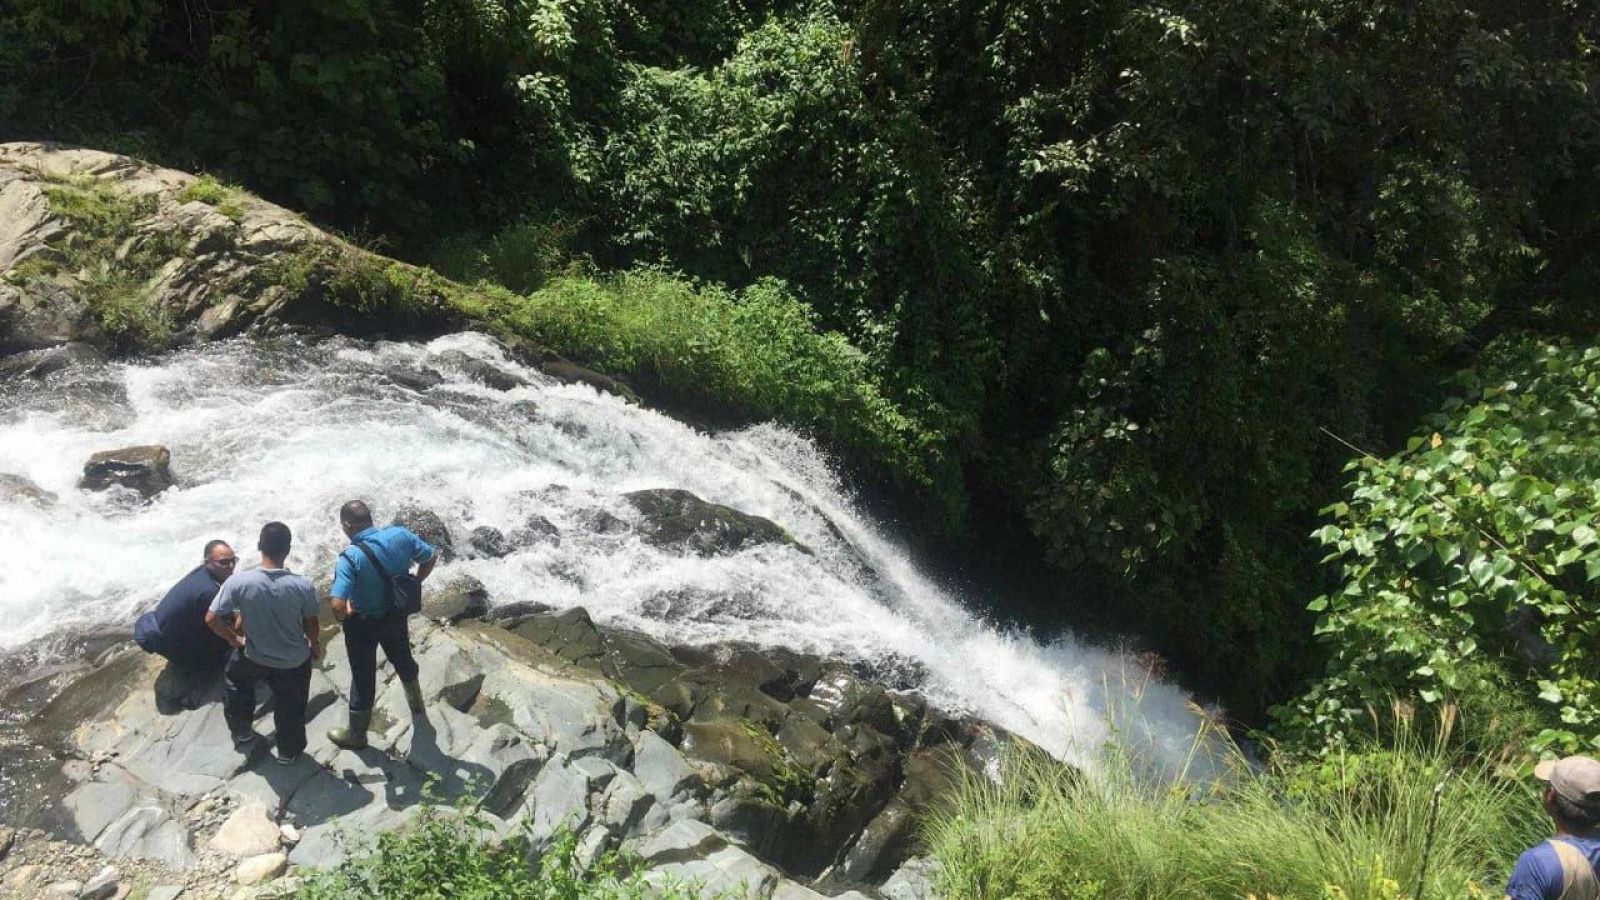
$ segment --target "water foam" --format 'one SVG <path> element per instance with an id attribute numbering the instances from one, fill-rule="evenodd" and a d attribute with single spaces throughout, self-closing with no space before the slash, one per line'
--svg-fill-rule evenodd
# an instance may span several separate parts
<path id="1" fill-rule="evenodd" d="M 408 502 L 432 509 L 450 523 L 459 547 L 477 524 L 513 531 L 538 514 L 561 529 L 560 543 L 537 543 L 501 559 L 464 559 L 447 567 L 479 578 L 498 601 L 535 600 L 559 607 L 585 605 L 598 621 L 639 629 L 674 643 L 750 642 L 847 659 L 916 689 L 948 711 L 973 714 L 1029 738 L 1062 758 L 1089 765 L 1114 730 L 1172 771 L 1187 757 L 1200 721 L 1184 693 L 1150 676 L 1133 658 L 1063 637 L 1046 643 L 988 622 L 918 570 L 880 526 L 859 512 L 816 447 L 792 431 L 768 424 L 715 436 L 581 385 L 560 385 L 507 359 L 486 337 L 457 334 L 425 344 L 326 342 L 321 344 L 228 342 L 151 361 L 61 372 L 45 383 L 0 385 L 0 472 L 24 475 L 61 498 L 52 509 L 0 499 L 0 533 L 10 535 L 7 566 L 0 567 L 0 649 L 15 648 L 61 628 L 127 623 L 197 560 L 206 539 L 229 539 L 248 563 L 259 523 L 282 519 L 297 535 L 291 566 L 324 583 L 343 540 L 333 513 L 346 498 L 365 497 L 381 516 Z M 608 516 L 636 521 L 625 491 L 671 486 L 778 522 L 815 553 L 772 545 L 709 560 L 645 546 L 628 531 L 596 527 Z M 180 484 L 145 506 L 126 496 L 76 490 L 82 462 L 94 451 L 140 443 L 168 445 Z M 520 374 L 529 385 L 501 392 L 472 382 L 460 366 L 463 354 Z M 437 370 L 444 383 L 421 391 L 403 386 L 388 373 Z"/>

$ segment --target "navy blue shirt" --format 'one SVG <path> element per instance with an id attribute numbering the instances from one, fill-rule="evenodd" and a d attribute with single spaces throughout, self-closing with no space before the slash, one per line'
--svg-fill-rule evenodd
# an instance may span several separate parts
<path id="1" fill-rule="evenodd" d="M 350 602 L 357 613 L 370 617 L 380 617 L 389 613 L 384 580 L 363 551 L 358 546 L 352 546 L 341 552 L 336 563 L 335 576 L 330 592 L 333 598 Z M 371 527 L 360 532 L 352 538 L 352 544 L 364 543 L 370 547 L 390 576 L 408 573 L 412 563 L 423 563 L 434 557 L 434 548 L 408 529 L 397 524 L 381 528 Z"/>
<path id="2" fill-rule="evenodd" d="M 190 572 L 167 592 L 152 613 L 160 634 L 159 645 L 169 654 L 198 657 L 219 654 L 228 649 L 228 644 L 205 625 L 205 614 L 221 586 L 202 564 Z"/>

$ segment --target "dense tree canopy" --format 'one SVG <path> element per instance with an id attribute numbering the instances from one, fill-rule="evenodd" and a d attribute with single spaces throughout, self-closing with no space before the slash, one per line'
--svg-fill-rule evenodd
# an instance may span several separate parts
<path id="1" fill-rule="evenodd" d="M 1600 11 L 1570 0 L 1389 3 L 1356 0 L 1022 3 L 884 0 L 816 4 L 597 0 L 323 0 L 313 3 L 7 0 L 0 35 L 0 136 L 84 141 L 208 169 L 419 259 L 483 242 L 502 258 L 526 244 L 610 268 L 658 262 L 738 290 L 778 278 L 859 348 L 915 436 L 916 464 L 891 464 L 954 534 L 975 526 L 963 512 L 972 490 L 995 492 L 1071 578 L 1062 602 L 1115 609 L 1245 716 L 1284 696 L 1308 670 L 1306 597 L 1317 593 L 1313 512 L 1332 498 L 1347 450 L 1326 434 L 1384 451 L 1437 399 L 1439 378 L 1508 330 L 1593 334 L 1600 129 L 1595 98 Z M 549 265 L 478 269 L 517 272 L 513 289 L 535 289 Z"/>

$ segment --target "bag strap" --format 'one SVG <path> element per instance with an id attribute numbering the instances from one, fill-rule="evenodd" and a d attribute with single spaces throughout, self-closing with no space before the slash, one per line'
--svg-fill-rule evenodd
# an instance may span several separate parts
<path id="1" fill-rule="evenodd" d="M 356 545 L 366 556 L 372 563 L 384 580 L 388 582 L 392 577 L 381 563 L 375 553 L 366 542 L 357 542 Z"/>
<path id="2" fill-rule="evenodd" d="M 1548 842 L 1554 849 L 1563 869 L 1563 891 L 1560 897 L 1564 900 L 1594 900 L 1600 896 L 1600 879 L 1583 851 L 1569 842 L 1556 839 L 1552 839 Z"/>

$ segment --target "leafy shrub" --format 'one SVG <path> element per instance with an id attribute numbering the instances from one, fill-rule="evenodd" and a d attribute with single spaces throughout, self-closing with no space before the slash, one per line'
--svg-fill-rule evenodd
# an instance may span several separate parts
<path id="1" fill-rule="evenodd" d="M 1281 719 L 1313 747 L 1347 732 L 1365 708 L 1397 689 L 1429 705 L 1453 699 L 1513 716 L 1518 706 L 1535 708 L 1546 727 L 1534 736 L 1534 748 L 1568 752 L 1600 746 L 1600 658 L 1594 650 L 1600 631 L 1600 538 L 1597 530 L 1600 470 L 1600 349 L 1519 339 L 1495 348 L 1493 363 L 1459 378 L 1455 395 L 1403 451 L 1385 459 L 1363 454 L 1348 467 L 1354 474 L 1345 499 L 1323 510 L 1332 520 L 1314 533 L 1340 574 L 1338 586 L 1309 605 L 1319 616 L 1316 632 L 1331 654 L 1325 673 Z"/>
<path id="2" fill-rule="evenodd" d="M 647 886 L 640 875 L 622 875 L 622 861 L 613 853 L 586 863 L 581 857 L 576 836 L 567 831 L 556 834 L 543 854 L 530 859 L 527 841 L 517 836 L 499 841 L 488 821 L 468 807 L 452 810 L 428 806 L 404 830 L 380 834 L 369 852 L 349 858 L 337 868 L 308 876 L 295 895 L 303 900 L 637 900 L 648 897 L 664 900 L 686 900 L 697 895 L 672 884 L 657 888 Z"/>

